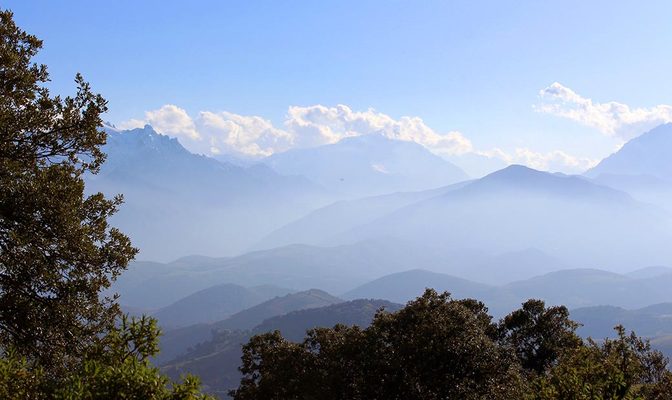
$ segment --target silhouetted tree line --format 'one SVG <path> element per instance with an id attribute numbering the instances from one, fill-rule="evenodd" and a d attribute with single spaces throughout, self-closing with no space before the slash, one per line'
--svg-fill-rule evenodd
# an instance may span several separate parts
<path id="1" fill-rule="evenodd" d="M 278 331 L 252 337 L 244 347 L 241 370 L 244 375 L 239 388 L 229 394 L 236 400 L 265 399 L 448 399 L 611 400 L 624 399 L 659 400 L 672 398 L 672 375 L 667 368 L 667 359 L 634 334 L 627 335 L 622 327 L 616 327 L 617 338 L 603 341 L 583 340 L 574 333 L 578 325 L 570 319 L 566 307 L 546 307 L 543 301 L 531 300 L 498 322 L 493 322 L 484 304 L 475 300 L 453 300 L 448 293 L 438 294 L 429 288 L 424 294 L 395 313 L 379 312 L 368 329 L 339 325 L 332 328 L 317 328 L 309 331 L 301 344 L 285 340 Z"/>

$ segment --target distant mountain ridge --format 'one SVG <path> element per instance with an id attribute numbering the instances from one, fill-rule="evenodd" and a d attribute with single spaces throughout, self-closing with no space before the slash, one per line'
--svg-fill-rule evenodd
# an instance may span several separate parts
<path id="1" fill-rule="evenodd" d="M 638 200 L 656 205 L 672 213 L 672 157 L 669 156 L 672 151 L 672 123 L 668 123 L 659 126 L 631 140 L 625 144 L 616 152 L 603 160 L 596 166 L 584 174 L 598 183 L 628 192 Z"/>
<path id="2" fill-rule="evenodd" d="M 319 289 L 312 289 L 306 291 L 298 292 L 276 297 L 242 310 L 224 319 L 211 323 L 200 323 L 176 329 L 167 330 L 161 338 L 161 347 L 163 351 L 158 357 L 158 361 L 162 362 L 167 361 L 183 353 L 193 346 L 225 331 L 247 331 L 262 323 L 267 319 L 287 314 L 287 313 L 315 308 L 319 308 L 344 302 L 343 300 Z"/>
<path id="3" fill-rule="evenodd" d="M 420 270 L 412 270 L 388 275 L 360 286 L 343 295 L 345 299 L 362 298 L 381 298 L 397 303 L 404 303 L 421 295 L 425 288 L 433 288 L 439 291 L 448 291 L 456 298 L 474 298 L 484 302 L 494 316 L 500 317 L 519 307 L 521 303 L 531 298 L 541 299 L 550 305 L 564 305 L 571 308 L 589 307 L 605 305 L 627 308 L 639 308 L 658 303 L 672 302 L 672 274 L 668 274 L 649 278 L 632 278 L 624 275 L 602 270 L 590 269 L 566 269 L 502 285 L 485 285 L 446 274 Z"/>
<path id="4" fill-rule="evenodd" d="M 196 345 L 188 352 L 163 364 L 162 370 L 172 377 L 178 377 L 187 372 L 199 375 L 208 391 L 224 397 L 229 389 L 236 387 L 240 381 L 241 375 L 238 369 L 242 353 L 241 348 L 242 344 L 248 341 L 252 334 L 258 334 L 278 330 L 290 340 L 301 340 L 307 330 L 319 326 L 325 326 L 330 327 L 339 323 L 350 325 L 355 324 L 362 327 L 368 326 L 379 309 L 384 309 L 389 312 L 397 311 L 401 306 L 384 300 L 367 300 L 361 299 L 322 307 L 296 311 L 268 319 L 261 324 L 249 331 L 229 331 L 215 332 L 210 339 Z"/>
<path id="5" fill-rule="evenodd" d="M 582 177 L 546 173 L 521 166 L 513 165 L 479 179 L 439 190 L 414 194 L 415 198 L 392 195 L 332 205 L 321 209 L 278 230 L 263 240 L 272 243 L 295 243 L 344 244 L 367 240 L 388 238 L 443 249 L 472 249 L 492 255 L 534 248 L 553 258 L 564 260 L 570 266 L 590 266 L 625 270 L 640 265 L 667 264 L 672 258 L 672 252 L 666 243 L 672 241 L 672 219 L 660 209 L 637 201 L 624 192 L 592 182 Z M 375 210 L 367 214 L 366 209 Z"/>
<path id="6" fill-rule="evenodd" d="M 225 283 L 207 288 L 190 295 L 153 313 L 152 316 L 156 318 L 163 329 L 171 329 L 199 323 L 210 323 L 222 320 L 236 313 L 257 305 L 272 298 L 289 294 L 292 290 L 267 285 L 247 288 L 239 285 Z"/>
<path id="7" fill-rule="evenodd" d="M 88 192 L 100 191 L 109 195 L 124 194 L 125 204 L 111 221 L 130 236 L 134 244 L 140 248 L 139 258 L 164 261 L 190 254 L 215 255 L 221 256 L 238 253 L 276 228 L 302 215 L 316 207 L 330 202 L 331 198 L 324 189 L 304 178 L 283 176 L 262 165 L 241 167 L 189 152 L 175 139 L 159 134 L 148 125 L 143 128 L 121 131 L 107 127 L 108 141 L 102 149 L 108 157 L 99 174 L 85 176 Z"/>
<path id="8" fill-rule="evenodd" d="M 336 143 L 311 148 L 291 150 L 268 157 L 264 162 L 280 173 L 288 175 L 302 175 L 335 192 L 347 197 L 360 197 L 385 194 L 395 192 L 424 190 L 443 186 L 469 179 L 465 172 L 453 164 L 435 155 L 421 145 L 413 142 L 389 139 L 379 133 L 344 138 Z"/>
<path id="9" fill-rule="evenodd" d="M 672 149 L 672 123 L 667 123 L 659 126 L 629 141 L 616 152 L 603 160 L 593 168 L 586 172 L 587 177 L 596 177 L 605 174 L 609 175 L 650 176 L 665 180 L 672 181 L 672 159 L 669 154 Z"/>

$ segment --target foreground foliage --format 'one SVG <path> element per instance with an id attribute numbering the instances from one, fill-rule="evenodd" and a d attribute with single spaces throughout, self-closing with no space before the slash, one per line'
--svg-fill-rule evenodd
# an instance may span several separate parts
<path id="1" fill-rule="evenodd" d="M 427 290 L 423 295 L 396 313 L 379 312 L 367 329 L 340 325 L 330 328 L 317 328 L 309 331 L 301 343 L 289 342 L 277 331 L 252 337 L 243 349 L 242 368 L 243 378 L 238 389 L 229 393 L 237 400 L 264 399 L 450 399 L 609 400 L 630 399 L 653 400 L 672 399 L 672 376 L 667 369 L 667 359 L 633 334 L 628 336 L 618 327 L 618 339 L 598 343 L 592 340 L 582 341 L 574 332 L 579 325 L 570 320 L 566 307 L 546 307 L 542 301 L 531 300 L 498 323 L 493 323 L 483 304 L 474 300 L 453 300 L 448 294 Z"/>
<path id="2" fill-rule="evenodd" d="M 107 218 L 114 213 L 121 202 L 121 198 L 106 199 L 101 193 L 85 196 L 83 174 L 97 172 L 105 158 L 99 147 L 106 141 L 105 133 L 99 129 L 102 123 L 99 115 L 106 111 L 106 101 L 99 95 L 92 93 L 89 86 L 79 74 L 76 78 L 77 94 L 73 97 L 52 96 L 44 85 L 49 79 L 46 66 L 31 63 L 43 43 L 37 38 L 22 31 L 15 24 L 11 12 L 5 11 L 0 13 L 0 348 L 11 347 L 18 355 L 40 363 L 48 373 L 58 373 L 77 362 L 83 351 L 97 340 L 99 334 L 109 328 L 119 312 L 112 299 L 101 299 L 100 294 L 127 265 L 137 252 L 124 234 L 108 226 Z"/>
<path id="3" fill-rule="evenodd" d="M 158 352 L 158 332 L 156 321 L 150 318 L 128 319 L 122 316 L 119 327 L 107 333 L 103 341 L 98 343 L 99 347 L 81 360 L 81 364 L 67 373 L 56 378 L 45 373 L 43 368 L 18 356 L 14 353 L 9 353 L 0 359 L 0 399 L 58 399 L 67 400 L 90 399 L 109 399 L 194 400 L 205 400 L 211 398 L 200 393 L 200 382 L 196 377 L 186 376 L 181 383 L 172 383 L 155 367 L 149 362 L 149 358 Z"/>
<path id="4" fill-rule="evenodd" d="M 103 97 L 94 93 L 80 75 L 76 75 L 77 94 L 73 97 L 52 96 L 45 85 L 49 80 L 46 67 L 32 62 L 43 43 L 17 27 L 10 11 L 0 11 L 0 399 L 200 399 L 199 381 L 187 376 L 181 384 L 173 384 L 149 363 L 149 357 L 157 352 L 158 329 L 152 319 L 128 320 L 122 316 L 114 299 L 101 296 L 137 253 L 126 236 L 108 225 L 108 219 L 123 201 L 120 196 L 108 200 L 101 194 L 85 195 L 83 175 L 97 173 L 105 158 L 100 148 L 106 140 L 100 116 L 107 108 Z"/>

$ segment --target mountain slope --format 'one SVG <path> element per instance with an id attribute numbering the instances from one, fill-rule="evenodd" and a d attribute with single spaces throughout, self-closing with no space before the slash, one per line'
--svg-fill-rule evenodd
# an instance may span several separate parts
<path id="1" fill-rule="evenodd" d="M 161 327 L 165 330 L 200 323 L 210 323 L 222 320 L 238 312 L 278 296 L 283 296 L 289 294 L 290 290 L 272 286 L 260 286 L 249 288 L 227 283 L 215 286 L 199 291 L 153 313 L 153 317 L 157 318 Z"/>
<path id="2" fill-rule="evenodd" d="M 419 246 L 409 247 L 402 242 L 393 240 L 372 240 L 350 245 L 323 247 L 295 245 L 249 253 L 238 257 L 217 259 L 204 259 L 191 264 L 178 262 L 165 264 L 142 262 L 133 263 L 112 287 L 112 291 L 121 294 L 120 302 L 126 306 L 144 309 L 154 309 L 163 307 L 193 293 L 218 284 L 231 283 L 248 287 L 270 284 L 297 290 L 304 290 L 315 287 L 335 293 L 342 293 L 358 285 L 387 274 L 415 268 L 429 268 L 443 262 L 472 259 L 475 255 L 468 254 L 450 257 Z"/>
<path id="3" fill-rule="evenodd" d="M 657 205 L 672 213 L 672 159 L 668 156 L 672 150 L 672 124 L 668 123 L 657 127 L 631 140 L 615 153 L 606 158 L 585 174 L 596 182 L 629 193 L 638 200 Z"/>
<path id="4" fill-rule="evenodd" d="M 237 386 L 241 377 L 239 370 L 242 344 L 248 341 L 251 335 L 275 330 L 279 330 L 291 340 L 299 340 L 303 338 L 306 330 L 319 326 L 326 326 L 330 327 L 339 323 L 350 325 L 354 324 L 364 327 L 369 325 L 377 310 L 382 308 L 391 312 L 398 310 L 400 305 L 380 300 L 354 300 L 324 307 L 298 311 L 266 320 L 251 331 L 241 332 L 224 331 L 214 335 L 212 339 L 196 346 L 186 354 L 165 364 L 161 369 L 172 377 L 178 377 L 186 373 L 191 373 L 199 376 L 208 392 L 217 394 L 223 397 L 228 390 Z"/>
<path id="5" fill-rule="evenodd" d="M 499 286 L 485 285 L 446 274 L 420 270 L 413 270 L 389 275 L 372 281 L 342 295 L 346 299 L 365 297 L 374 297 L 400 303 L 404 303 L 421 295 L 425 288 L 432 288 L 438 291 L 448 291 L 456 298 L 474 298 L 484 302 L 493 316 L 500 317 L 519 307 L 521 303 L 531 298 L 544 300 L 550 305 L 565 305 L 570 308 L 588 307 L 606 305 L 627 308 L 640 308 L 652 304 L 672 302 L 672 274 L 649 278 L 638 279 L 607 271 L 592 269 L 569 269 L 549 273 Z"/>
<path id="6" fill-rule="evenodd" d="M 412 270 L 399 273 L 388 275 L 358 287 L 344 294 L 343 297 L 347 299 L 366 298 L 379 298 L 398 303 L 404 303 L 421 295 L 426 288 L 432 288 L 440 292 L 447 291 L 455 298 L 482 298 L 492 289 L 488 286 L 448 275 L 424 270 Z"/>
<path id="7" fill-rule="evenodd" d="M 595 178 L 601 175 L 614 175 L 647 176 L 654 177 L 668 181 L 672 180 L 672 160 L 669 155 L 672 148 L 672 123 L 668 123 L 659 126 L 631 140 L 615 153 L 603 160 L 595 167 L 586 172 L 587 176 Z"/>
<path id="8" fill-rule="evenodd" d="M 103 150 L 108 156 L 99 174 L 86 176 L 87 192 L 101 191 L 109 195 L 124 194 L 125 204 L 111 222 L 127 233 L 140 250 L 140 259 L 167 260 L 191 254 L 224 255 L 239 252 L 275 229 L 317 207 L 326 204 L 331 199 L 323 189 L 304 178 L 281 176 L 262 164 L 244 168 L 187 152 L 177 140 L 158 134 L 150 126 L 123 132 L 107 127 L 108 140 Z"/>
<path id="9" fill-rule="evenodd" d="M 467 175 L 459 168 L 447 161 L 433 154 L 421 145 L 413 142 L 389 139 L 380 134 L 371 134 L 361 136 L 349 137 L 333 144 L 304 149 L 296 149 L 270 156 L 264 162 L 280 173 L 288 175 L 303 175 L 324 187 L 348 197 L 359 197 L 377 195 L 400 191 L 415 191 L 443 186 L 467 179 Z"/>
<path id="10" fill-rule="evenodd" d="M 259 249 L 276 247 L 291 244 L 305 244 L 327 246 L 333 243 L 335 235 L 342 234 L 359 225 L 371 222 L 405 206 L 463 187 L 469 181 L 465 181 L 440 188 L 416 192 L 402 192 L 350 200 L 342 200 L 318 209 L 295 221 L 286 225 L 267 236 L 259 243 L 255 247 Z"/>
<path id="11" fill-rule="evenodd" d="M 589 336 L 598 339 L 616 336 L 613 328 L 617 325 L 623 325 L 628 331 L 633 330 L 640 336 L 650 338 L 672 335 L 672 303 L 660 303 L 652 306 L 631 310 L 613 306 L 597 306 L 572 309 L 569 317 L 583 325 L 576 332 L 585 337 Z"/>
<path id="12" fill-rule="evenodd" d="M 343 302 L 344 301 L 320 290 L 314 289 L 307 291 L 289 294 L 281 297 L 277 297 L 236 313 L 225 319 L 211 324 L 202 323 L 167 331 L 161 338 L 161 352 L 157 358 L 157 362 L 165 362 L 186 352 L 189 348 L 207 340 L 213 335 L 217 336 L 220 332 L 230 331 L 246 331 L 260 324 L 266 319 L 286 314 L 295 311 L 322 307 Z"/>
<path id="13" fill-rule="evenodd" d="M 672 225 L 668 216 L 658 209 L 637 202 L 625 193 L 589 182 L 582 178 L 541 172 L 520 166 L 511 166 L 465 185 L 459 189 L 403 207 L 385 216 L 344 233 L 337 240 L 344 243 L 380 237 L 390 237 L 437 247 L 474 248 L 493 254 L 535 248 L 551 256 L 565 260 L 571 265 L 586 265 L 625 269 L 640 265 L 666 264 L 672 257 L 672 252 L 667 244 L 672 240 Z"/>
<path id="14" fill-rule="evenodd" d="M 224 329 L 241 330 L 245 330 L 250 329 L 259 324 L 268 318 L 288 313 L 292 311 L 321 307 L 342 302 L 343 300 L 333 296 L 326 292 L 316 289 L 290 294 L 272 299 L 245 310 L 239 312 L 222 321 L 220 321 L 212 325 L 213 329 L 220 330 Z"/>

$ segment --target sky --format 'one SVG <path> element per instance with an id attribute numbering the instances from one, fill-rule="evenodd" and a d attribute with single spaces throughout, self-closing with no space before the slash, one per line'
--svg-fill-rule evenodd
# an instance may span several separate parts
<path id="1" fill-rule="evenodd" d="M 45 41 L 37 60 L 48 65 L 54 93 L 74 94 L 73 77 L 79 71 L 109 102 L 108 121 L 124 129 L 151 123 L 159 132 L 176 137 L 191 151 L 210 155 L 233 152 L 256 158 L 289 149 L 334 142 L 346 136 L 378 132 L 390 137 L 415 141 L 466 168 L 473 176 L 483 173 L 483 159 L 525 164 L 540 169 L 578 174 L 614 151 L 626 141 L 672 118 L 672 23 L 672 2 L 556 1 L 237 1 L 50 1 L 10 0 L 1 5 L 14 11 L 17 24 Z"/>

